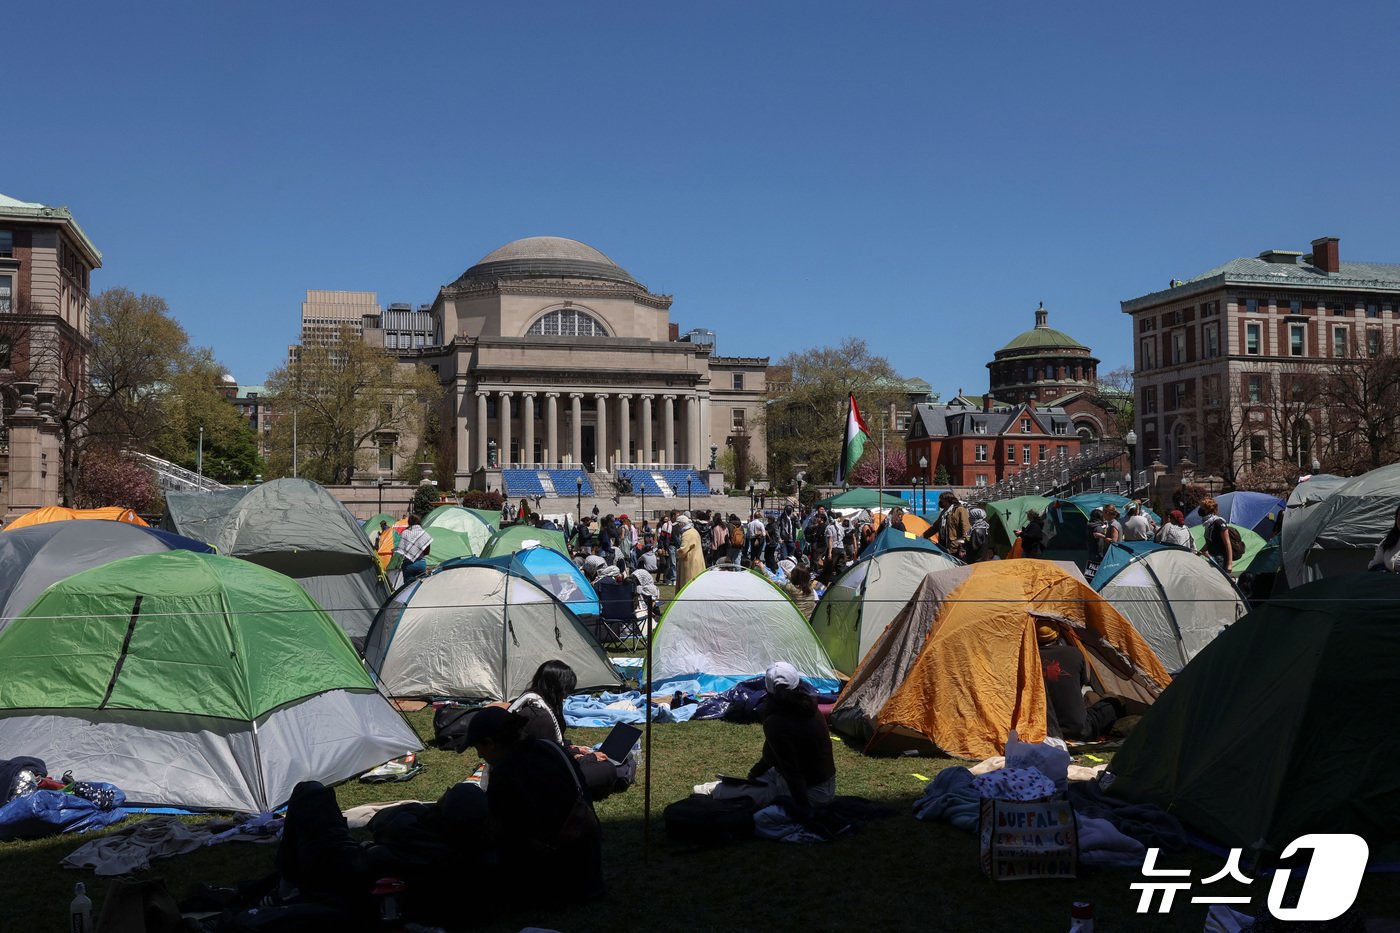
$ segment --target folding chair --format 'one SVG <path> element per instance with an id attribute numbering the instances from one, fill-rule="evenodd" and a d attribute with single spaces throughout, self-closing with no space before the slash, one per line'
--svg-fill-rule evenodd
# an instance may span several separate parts
<path id="1" fill-rule="evenodd" d="M 628 650 L 637 650 L 645 636 L 638 619 L 633 585 L 629 582 L 601 581 L 594 584 L 599 598 L 601 609 L 598 625 L 599 642 L 618 646 Z"/>

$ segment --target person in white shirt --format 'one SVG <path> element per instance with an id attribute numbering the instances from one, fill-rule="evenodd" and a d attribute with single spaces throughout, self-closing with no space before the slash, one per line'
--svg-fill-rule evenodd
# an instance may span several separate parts
<path id="1" fill-rule="evenodd" d="M 746 527 L 746 545 L 748 558 L 755 563 L 761 561 L 766 545 L 766 527 L 759 512 L 754 512 Z"/>
<path id="2" fill-rule="evenodd" d="M 1139 504 L 1134 503 L 1128 507 L 1128 515 L 1123 527 L 1123 541 L 1145 541 L 1151 539 L 1154 531 L 1151 522 Z"/>
<path id="3" fill-rule="evenodd" d="M 407 529 L 402 533 L 394 550 L 401 558 L 400 570 L 404 584 L 410 583 L 425 574 L 427 570 L 426 558 L 430 551 L 432 540 L 431 535 L 421 527 L 421 518 L 416 515 L 410 515 Z"/>

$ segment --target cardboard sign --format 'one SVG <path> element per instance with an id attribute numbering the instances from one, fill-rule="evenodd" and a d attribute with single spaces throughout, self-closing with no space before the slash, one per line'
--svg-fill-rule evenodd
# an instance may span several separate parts
<path id="1" fill-rule="evenodd" d="M 1024 880 L 1042 878 L 1073 878 L 1077 876 L 1078 838 L 1073 808 L 1067 800 L 1024 802 L 984 799 L 981 804 L 980 833 L 980 854 L 983 873 L 996 881 Z"/>

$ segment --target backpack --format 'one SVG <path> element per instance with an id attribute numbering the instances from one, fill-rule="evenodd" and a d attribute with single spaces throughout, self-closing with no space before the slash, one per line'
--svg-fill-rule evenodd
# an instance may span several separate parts
<path id="1" fill-rule="evenodd" d="M 472 717 L 479 711 L 481 707 L 468 708 L 452 705 L 437 708 L 434 712 L 433 719 L 434 738 L 431 744 L 446 750 L 461 753 L 467 748 L 465 740 L 468 725 Z"/>
<path id="2" fill-rule="evenodd" d="M 1222 520 L 1216 524 L 1221 528 L 1229 535 L 1230 552 L 1233 560 L 1238 560 L 1243 556 L 1245 549 L 1244 543 L 1238 529 Z M 1217 531 L 1217 535 L 1221 533 Z"/>
<path id="3" fill-rule="evenodd" d="M 747 798 L 717 799 L 711 796 L 693 794 L 688 798 L 669 804 L 663 812 L 667 834 L 678 841 L 701 845 L 715 845 L 750 838 L 754 832 L 754 802 Z"/>
<path id="4" fill-rule="evenodd" d="M 745 533 L 742 524 L 735 524 L 730 531 L 729 543 L 735 547 L 742 547 L 745 543 Z"/>

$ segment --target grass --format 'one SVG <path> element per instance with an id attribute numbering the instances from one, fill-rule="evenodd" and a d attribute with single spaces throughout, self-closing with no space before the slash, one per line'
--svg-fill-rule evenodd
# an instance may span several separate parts
<path id="1" fill-rule="evenodd" d="M 914 821 L 909 809 L 928 776 L 957 762 L 918 758 L 868 759 L 837 743 L 838 791 L 884 802 L 899 810 L 898 816 L 866 825 L 858 834 L 825 845 L 802 847 L 759 840 L 703 851 L 671 843 L 664 834 L 661 809 L 716 772 L 742 773 L 755 759 L 761 740 L 760 727 L 698 722 L 655 726 L 650 851 L 644 847 L 643 790 L 640 784 L 597 805 L 604 828 L 604 856 L 610 896 L 607 902 L 561 913 L 522 908 L 478 929 L 515 932 L 528 924 L 575 933 L 653 929 L 692 933 L 761 930 L 1059 930 L 1067 928 L 1070 902 L 1081 898 L 1094 902 L 1099 930 L 1201 930 L 1206 909 L 1179 902 L 1171 917 L 1135 915 L 1137 872 L 1122 870 L 1087 873 L 1083 878 L 995 885 L 979 874 L 977 837 L 946 825 Z M 0 844 L 0 930 L 62 930 L 74 882 L 85 881 L 95 905 L 100 905 L 108 883 L 88 873 L 61 869 L 57 862 L 92 835 Z M 157 863 L 146 874 L 163 877 L 177 899 L 193 883 L 229 884 L 270 872 L 274 847 L 236 841 Z M 429 750 L 422 755 L 427 770 L 409 783 L 386 785 L 345 784 L 337 790 L 342 807 L 403 798 L 434 799 L 475 765 L 473 757 Z M 1360 903 L 1367 914 L 1400 915 L 1400 897 L 1386 876 L 1370 876 L 1362 889 Z M 1194 879 L 1216 872 L 1222 863 L 1212 855 L 1192 851 L 1163 861 L 1173 867 L 1191 867 Z M 570 732 L 579 743 L 599 741 L 606 731 L 578 729 Z M 431 735 L 430 712 L 409 715 L 420 734 Z"/>

